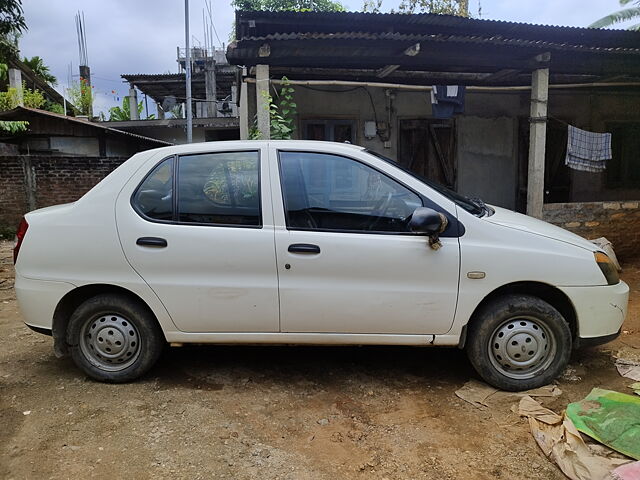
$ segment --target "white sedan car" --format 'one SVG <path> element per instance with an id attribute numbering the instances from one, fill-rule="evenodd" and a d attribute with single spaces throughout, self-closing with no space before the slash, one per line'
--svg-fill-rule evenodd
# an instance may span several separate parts
<path id="1" fill-rule="evenodd" d="M 142 375 L 154 365 L 166 343 L 376 345 L 455 346 L 465 349 L 478 374 L 490 384 L 506 390 L 530 389 L 548 383 L 565 369 L 573 347 L 610 341 L 618 335 L 626 313 L 629 291 L 609 258 L 595 245 L 567 231 L 535 219 L 465 197 L 414 175 L 382 156 L 353 145 L 304 141 L 234 141 L 165 147 L 136 154 L 76 202 L 29 212 L 20 224 L 15 249 L 17 298 L 28 327 L 53 336 L 56 355 L 70 354 L 78 366 L 96 380 L 125 383 Z"/>

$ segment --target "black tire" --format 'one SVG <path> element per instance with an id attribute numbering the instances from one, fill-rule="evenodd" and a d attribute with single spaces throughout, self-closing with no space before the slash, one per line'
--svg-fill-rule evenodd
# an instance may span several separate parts
<path id="1" fill-rule="evenodd" d="M 76 365 L 92 378 L 103 382 L 114 383 L 129 382 L 142 376 L 156 363 L 162 352 L 166 342 L 164 336 L 151 311 L 139 301 L 126 295 L 112 294 L 100 294 L 85 301 L 75 310 L 70 319 L 67 330 L 67 340 L 71 355 Z"/>
<path id="2" fill-rule="evenodd" d="M 548 384 L 564 371 L 569 361 L 572 347 L 572 338 L 569 326 L 561 314 L 552 306 L 539 298 L 530 295 L 510 294 L 496 299 L 483 306 L 468 326 L 466 349 L 469 360 L 481 377 L 492 386 L 507 391 L 521 391 L 539 387 Z"/>

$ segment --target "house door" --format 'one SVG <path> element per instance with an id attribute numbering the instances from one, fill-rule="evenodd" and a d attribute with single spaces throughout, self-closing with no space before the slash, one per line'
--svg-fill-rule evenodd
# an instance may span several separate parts
<path id="1" fill-rule="evenodd" d="M 454 131 L 452 122 L 442 120 L 415 119 L 411 120 L 400 120 L 399 127 L 399 143 L 398 160 L 401 165 L 422 176 L 453 189 L 456 183 L 456 176 L 454 158 Z"/>

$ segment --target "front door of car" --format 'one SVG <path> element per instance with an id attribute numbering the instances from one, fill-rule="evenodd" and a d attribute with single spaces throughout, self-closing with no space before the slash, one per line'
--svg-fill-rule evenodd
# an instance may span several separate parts
<path id="1" fill-rule="evenodd" d="M 125 188 L 118 198 L 116 214 L 119 235 L 125 255 L 131 265 L 156 293 L 167 309 L 177 327 L 184 332 L 277 332 L 279 328 L 277 280 L 268 167 L 264 158 L 267 149 L 245 151 L 230 151 L 171 156 L 158 163 L 143 180 L 137 179 L 133 187 Z"/>
<path id="2" fill-rule="evenodd" d="M 276 245 L 279 279 L 281 331 L 368 334 L 442 334 L 448 331 L 452 323 L 456 304 L 459 269 L 459 246 L 457 237 L 442 238 L 442 248 L 438 250 L 429 249 L 426 237 L 413 234 L 408 229 L 409 217 L 416 208 L 423 205 L 423 198 L 405 185 L 362 160 L 320 152 L 271 151 L 275 166 L 272 185 L 281 184 L 281 191 L 274 190 L 274 211 L 276 218 Z"/>

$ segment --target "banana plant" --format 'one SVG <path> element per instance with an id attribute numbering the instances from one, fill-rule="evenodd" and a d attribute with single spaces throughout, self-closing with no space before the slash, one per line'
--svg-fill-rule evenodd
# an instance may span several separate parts
<path id="1" fill-rule="evenodd" d="M 636 19 L 640 20 L 640 0 L 619 0 L 621 6 L 626 6 L 632 4 L 636 6 L 630 6 L 619 11 L 615 12 L 600 19 L 590 25 L 591 28 L 604 28 L 612 26 L 616 24 Z M 640 31 L 640 23 L 628 26 L 628 30 L 633 30 Z"/>

